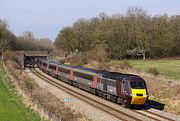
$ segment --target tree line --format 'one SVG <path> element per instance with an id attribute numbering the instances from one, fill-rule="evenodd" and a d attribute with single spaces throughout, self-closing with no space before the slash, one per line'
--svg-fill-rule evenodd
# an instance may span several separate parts
<path id="1" fill-rule="evenodd" d="M 17 37 L 17 39 L 15 41 L 15 45 L 13 46 L 15 50 L 16 50 L 23 51 L 21 50 L 28 51 L 52 51 L 53 49 L 52 42 L 51 40 L 47 38 L 37 39 L 34 37 L 32 32 L 27 31 L 23 33 L 23 36 Z"/>
<path id="2" fill-rule="evenodd" d="M 8 49 L 8 50 L 17 51 L 52 51 L 53 49 L 53 45 L 51 40 L 47 38 L 38 39 L 34 37 L 32 32 L 27 32 L 29 31 L 24 32 L 22 36 L 17 36 L 9 30 L 9 26 L 7 21 L 5 20 L 0 19 L 0 48 L 1 52 L 0 54 L 4 51 Z"/>
<path id="3" fill-rule="evenodd" d="M 69 52 L 73 52 L 77 51 L 84 52 L 90 51 L 97 47 L 97 45 L 102 45 L 108 53 L 109 57 L 118 59 L 123 58 L 138 56 L 149 57 L 149 58 L 160 57 L 165 57 L 180 56 L 180 16 L 176 16 L 160 15 L 152 16 L 148 15 L 146 11 L 145 12 L 142 8 L 132 7 L 127 10 L 125 15 L 116 14 L 111 16 L 108 16 L 104 13 L 99 14 L 99 16 L 88 19 L 81 19 L 77 21 L 71 26 L 65 27 L 60 31 L 56 38 L 55 43 L 56 48 L 59 49 L 65 50 Z"/>

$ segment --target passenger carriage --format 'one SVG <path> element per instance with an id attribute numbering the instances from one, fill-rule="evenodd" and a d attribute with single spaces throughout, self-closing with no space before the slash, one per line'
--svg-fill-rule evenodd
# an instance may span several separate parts
<path id="1" fill-rule="evenodd" d="M 88 68 L 74 66 L 63 64 L 58 64 L 53 62 L 43 61 L 38 63 L 38 67 L 50 75 L 61 80 L 74 86 L 82 89 L 92 93 L 99 96 L 103 97 L 107 99 L 118 103 L 125 106 L 125 107 L 129 107 L 131 105 L 144 105 L 148 98 L 148 94 L 146 84 L 144 80 L 140 77 L 136 75 L 128 74 L 124 74 L 116 72 L 110 72 L 105 70 L 101 70 Z"/>

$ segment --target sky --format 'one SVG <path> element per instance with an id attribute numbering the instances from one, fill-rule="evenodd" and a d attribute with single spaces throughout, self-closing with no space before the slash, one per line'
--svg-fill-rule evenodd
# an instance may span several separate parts
<path id="1" fill-rule="evenodd" d="M 59 32 L 63 27 L 70 26 L 80 18 L 84 18 L 88 19 L 99 15 L 99 13 L 105 12 L 108 15 L 118 14 L 125 14 L 128 8 L 136 6 L 142 8 L 147 11 L 149 15 L 162 15 L 166 14 L 170 15 L 180 15 L 180 0 L 0 0 L 0 19 L 4 19 L 8 21 L 9 28 L 16 36 L 21 36 L 23 32 L 28 31 L 33 32 L 36 38 L 49 38 L 52 40 L 54 40 Z"/>

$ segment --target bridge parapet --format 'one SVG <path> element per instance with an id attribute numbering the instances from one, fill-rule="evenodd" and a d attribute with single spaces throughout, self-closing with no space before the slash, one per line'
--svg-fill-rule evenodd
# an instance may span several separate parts
<path id="1" fill-rule="evenodd" d="M 29 56 L 48 56 L 49 52 L 48 54 L 48 51 L 16 51 L 16 54 L 20 55 Z"/>

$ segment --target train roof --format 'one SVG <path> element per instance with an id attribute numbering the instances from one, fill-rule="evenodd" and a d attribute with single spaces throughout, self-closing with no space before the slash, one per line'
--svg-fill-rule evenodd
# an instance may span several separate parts
<path id="1" fill-rule="evenodd" d="M 122 80 L 129 77 L 139 77 L 139 76 L 131 74 L 125 74 L 117 72 L 106 72 L 102 74 L 103 79 L 104 78 L 107 78 L 117 80 Z"/>
<path id="2" fill-rule="evenodd" d="M 73 69 L 80 71 L 84 71 L 96 74 L 99 74 L 107 70 L 101 70 L 89 68 L 81 67 L 77 67 Z"/>
<path id="3" fill-rule="evenodd" d="M 67 68 L 75 68 L 76 66 L 69 65 L 65 64 L 59 64 L 59 66 Z"/>
<path id="4" fill-rule="evenodd" d="M 46 60 L 42 60 L 43 64 L 45 61 L 45 63 L 49 63 L 50 62 Z"/>
<path id="5" fill-rule="evenodd" d="M 49 61 L 49 64 L 55 65 L 59 65 L 60 63 L 52 61 Z"/>
<path id="6" fill-rule="evenodd" d="M 133 77 L 142 78 L 137 75 L 129 74 L 125 74 L 117 72 L 110 72 L 106 70 L 102 70 L 89 68 L 82 67 L 69 65 L 65 64 L 62 64 L 50 61 L 44 60 L 42 61 L 48 63 L 49 63 L 53 65 L 57 65 L 61 67 L 68 68 L 73 68 L 75 70 L 79 71 L 83 73 L 83 72 L 91 74 L 94 73 L 92 74 L 97 74 L 104 78 L 107 78 L 117 80 L 122 80 L 126 78 Z"/>
<path id="7" fill-rule="evenodd" d="M 74 68 L 75 66 L 64 64 L 58 63 L 60 62 L 49 61 L 45 61 L 43 62 L 47 62 L 51 65 L 57 65 L 62 67 L 66 67 L 65 68 L 67 67 L 70 68 Z"/>

